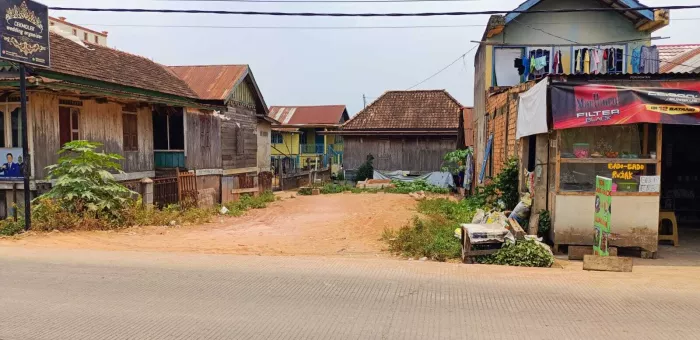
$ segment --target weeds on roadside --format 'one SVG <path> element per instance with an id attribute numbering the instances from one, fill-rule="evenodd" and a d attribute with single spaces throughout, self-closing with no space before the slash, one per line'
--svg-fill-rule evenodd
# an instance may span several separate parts
<path id="1" fill-rule="evenodd" d="M 234 216 L 238 216 L 242 215 L 246 211 L 250 209 L 261 209 L 266 207 L 268 203 L 274 202 L 276 199 L 273 193 L 268 191 L 263 193 L 256 197 L 251 195 L 242 195 L 240 199 L 241 200 L 229 202 L 224 205 L 228 210 L 228 215 Z"/>

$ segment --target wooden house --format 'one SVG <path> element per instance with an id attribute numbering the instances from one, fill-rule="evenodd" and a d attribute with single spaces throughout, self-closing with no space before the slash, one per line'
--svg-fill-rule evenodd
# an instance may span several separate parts
<path id="1" fill-rule="evenodd" d="M 187 127 L 187 134 L 201 134 L 203 142 L 206 138 L 209 148 L 202 145 L 193 145 L 195 151 L 199 149 L 209 151 L 197 153 L 184 165 L 188 168 L 198 168 L 197 173 L 209 176 L 197 180 L 202 186 L 213 190 L 213 194 L 220 195 L 222 203 L 235 199 L 233 191 L 237 194 L 257 189 L 257 174 L 261 171 L 268 171 L 270 167 L 269 152 L 270 147 L 269 140 L 271 125 L 275 121 L 267 116 L 267 107 L 253 75 L 248 65 L 206 65 L 204 66 L 173 66 L 168 68 L 186 83 L 196 94 L 203 103 L 224 108 L 213 116 L 190 111 Z"/>
<path id="2" fill-rule="evenodd" d="M 131 181 L 156 177 L 156 169 L 162 166 L 199 166 L 200 158 L 206 158 L 209 166 L 218 167 L 218 142 L 210 137 L 220 122 L 212 113 L 223 107 L 201 101 L 188 85 L 165 67 L 146 58 L 103 46 L 78 41 L 52 32 L 50 38 L 51 69 L 30 67 L 28 81 L 28 133 L 30 160 L 23 160 L 22 166 L 29 166 L 31 171 L 31 189 L 40 192 L 50 187 L 45 168 L 58 160 L 57 153 L 65 142 L 81 139 L 104 143 L 104 151 L 125 156 L 121 164 L 125 173 L 116 175 L 118 180 Z M 15 64 L 5 63 L 0 69 L 0 143 L 0 152 L 22 147 L 20 135 L 24 128 L 20 123 L 18 70 Z M 0 175 L 0 217 L 6 216 L 13 202 L 22 202 L 22 180 Z"/>
<path id="3" fill-rule="evenodd" d="M 424 173 L 440 171 L 444 154 L 454 150 L 461 144 L 458 140 L 462 107 L 460 103 L 444 90 L 417 90 L 413 91 L 389 91 L 385 93 L 343 125 L 341 130 L 327 133 L 342 136 L 345 143 L 343 167 L 347 170 L 354 170 L 364 163 L 370 153 L 374 158 L 374 166 L 375 170 L 391 171 L 400 170 L 415 173 Z"/>

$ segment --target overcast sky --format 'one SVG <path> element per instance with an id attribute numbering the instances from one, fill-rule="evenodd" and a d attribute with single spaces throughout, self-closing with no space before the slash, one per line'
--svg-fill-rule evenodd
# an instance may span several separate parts
<path id="1" fill-rule="evenodd" d="M 268 105 L 300 105 L 345 104 L 352 116 L 363 107 L 362 94 L 366 95 L 369 103 L 385 91 L 406 89 L 441 69 L 473 46 L 472 40 L 480 40 L 488 16 L 472 16 L 432 18 L 325 18 L 182 14 L 142 14 L 51 11 L 50 16 L 66 16 L 68 21 L 101 31 L 109 31 L 108 43 L 111 47 L 148 57 L 162 64 L 171 65 L 249 64 Z M 39 0 L 50 6 L 235 10 L 331 12 L 389 12 L 505 10 L 517 7 L 521 0 L 469 0 L 461 2 L 432 3 L 378 4 L 240 3 L 221 1 L 93 0 Z M 422 89 L 446 89 L 466 106 L 473 104 L 473 52 L 442 73 L 418 87 Z M 673 21 L 670 26 L 654 33 L 654 36 L 671 36 L 657 44 L 700 43 L 696 28 L 700 20 L 700 10 L 672 11 L 672 18 L 695 18 L 699 20 Z M 178 28 L 113 26 L 108 25 L 261 26 L 383 26 L 464 25 L 469 27 L 402 29 L 347 29 L 339 30 Z M 700 4 L 700 0 L 656 0 L 643 2 L 648 6 Z"/>

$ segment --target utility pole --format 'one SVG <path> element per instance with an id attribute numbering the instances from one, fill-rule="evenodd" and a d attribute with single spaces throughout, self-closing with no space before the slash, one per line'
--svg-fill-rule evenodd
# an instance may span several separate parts
<path id="1" fill-rule="evenodd" d="M 366 108 L 366 98 L 365 94 L 362 95 L 363 99 L 363 108 Z"/>

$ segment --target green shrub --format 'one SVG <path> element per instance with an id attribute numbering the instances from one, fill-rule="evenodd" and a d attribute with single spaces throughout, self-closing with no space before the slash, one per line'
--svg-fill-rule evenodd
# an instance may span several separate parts
<path id="1" fill-rule="evenodd" d="M 393 230 L 385 229 L 382 238 L 388 245 L 391 252 L 405 256 L 414 257 L 425 257 L 439 261 L 445 261 L 449 259 L 459 258 L 461 255 L 461 245 L 458 239 L 453 236 L 455 228 L 459 225 L 452 221 L 442 219 L 432 218 L 425 220 L 414 218 L 411 224 L 403 227 L 398 230 Z"/>
<path id="2" fill-rule="evenodd" d="M 24 229 L 24 221 L 21 219 L 15 220 L 9 217 L 8 219 L 0 221 L 0 236 L 12 236 L 21 233 Z"/>
<path id="3" fill-rule="evenodd" d="M 470 149 L 466 149 L 462 150 L 456 150 L 446 153 L 443 158 L 443 162 L 442 171 L 449 172 L 455 175 L 462 171 L 466 169 L 465 163 L 467 155 L 472 153 Z"/>
<path id="4" fill-rule="evenodd" d="M 303 195 L 308 196 L 312 195 L 312 188 L 310 187 L 301 187 L 303 188 L 298 188 L 300 189 L 296 192 L 300 195 Z"/>
<path id="5" fill-rule="evenodd" d="M 470 223 L 476 211 L 475 207 L 470 206 L 468 201 L 464 200 L 457 202 L 452 200 L 441 198 L 436 199 L 432 199 L 420 201 L 418 204 L 418 210 L 419 212 L 429 216 L 438 216 L 444 219 L 454 221 L 460 223 Z"/>
<path id="6" fill-rule="evenodd" d="M 374 157 L 370 154 L 368 156 L 367 154 L 366 162 L 364 163 L 357 169 L 355 181 L 364 181 L 368 179 L 373 179 L 373 175 L 374 171 L 373 164 Z"/>
<path id="7" fill-rule="evenodd" d="M 550 267 L 554 262 L 554 258 L 552 254 L 545 249 L 537 242 L 531 239 L 520 240 L 515 243 L 507 241 L 498 252 L 492 255 L 478 257 L 476 261 L 480 263 L 489 264 L 503 265 L 527 267 Z"/>
<path id="8" fill-rule="evenodd" d="M 250 209 L 261 209 L 266 207 L 268 203 L 274 202 L 276 199 L 275 195 L 272 192 L 268 191 L 263 193 L 256 197 L 251 195 L 242 195 L 238 201 L 227 202 L 224 206 L 230 211 L 226 214 L 233 216 L 240 216 L 246 211 Z"/>
<path id="9" fill-rule="evenodd" d="M 550 214 L 548 210 L 541 210 L 539 213 L 538 231 L 537 236 L 542 237 L 548 238 L 549 236 L 549 232 L 551 228 L 551 218 Z"/>
<path id="10" fill-rule="evenodd" d="M 449 189 L 436 186 L 428 183 L 424 180 L 416 180 L 411 182 L 407 182 L 396 180 L 391 181 L 396 186 L 393 188 L 388 188 L 384 190 L 388 193 L 397 193 L 406 194 L 414 192 L 423 191 L 432 193 L 445 194 L 449 193 Z"/>
<path id="11" fill-rule="evenodd" d="M 513 210 L 519 202 L 520 198 L 518 187 L 519 179 L 519 171 L 517 159 L 511 159 L 506 164 L 506 165 L 496 178 L 494 182 L 495 188 L 500 196 L 500 200 L 503 202 L 505 210 Z"/>
<path id="12" fill-rule="evenodd" d="M 330 183 L 332 184 L 326 184 L 320 189 L 320 193 L 323 194 L 331 194 L 342 193 L 346 191 L 350 191 L 354 188 L 353 187 L 343 184 L 336 184 Z"/>

